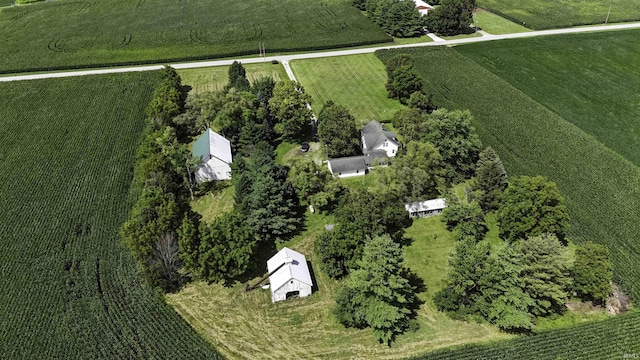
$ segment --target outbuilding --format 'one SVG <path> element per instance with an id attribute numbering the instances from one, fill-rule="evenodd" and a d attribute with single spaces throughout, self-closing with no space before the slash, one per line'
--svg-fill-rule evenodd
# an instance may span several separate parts
<path id="1" fill-rule="evenodd" d="M 270 287 L 272 294 L 272 302 L 277 302 L 286 300 L 293 297 L 297 297 L 304 298 L 311 294 L 313 285 L 310 272 L 304 255 L 285 247 L 267 261 L 270 283 Z"/>
<path id="2" fill-rule="evenodd" d="M 446 208 L 446 199 L 441 198 L 429 200 L 409 203 L 405 203 L 405 208 L 411 218 L 427 217 L 439 215 L 441 214 L 443 209 Z"/>
<path id="3" fill-rule="evenodd" d="M 418 11 L 421 16 L 427 16 L 429 12 L 434 10 L 434 7 L 425 2 L 421 0 L 414 0 L 414 2 Z"/>
<path id="4" fill-rule="evenodd" d="M 208 128 L 193 144 L 192 152 L 193 156 L 198 157 L 202 159 L 203 164 L 196 172 L 196 179 L 200 182 L 219 180 L 229 180 L 231 177 L 231 169 L 230 165 L 232 161 L 231 146 L 229 141 L 219 134 Z"/>
<path id="5" fill-rule="evenodd" d="M 344 178 L 364 175 L 366 174 L 377 165 L 385 166 L 388 160 L 386 150 L 378 150 L 376 151 L 372 151 L 364 155 L 340 158 L 332 159 L 328 161 L 328 167 L 330 172 L 335 176 L 342 178 Z"/>

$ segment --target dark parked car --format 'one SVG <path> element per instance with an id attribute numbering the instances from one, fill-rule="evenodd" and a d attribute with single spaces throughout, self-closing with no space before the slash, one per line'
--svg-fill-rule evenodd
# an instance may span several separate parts
<path id="1" fill-rule="evenodd" d="M 302 152 L 306 152 L 310 150 L 309 149 L 310 147 L 308 142 L 303 142 L 301 145 L 301 150 Z"/>

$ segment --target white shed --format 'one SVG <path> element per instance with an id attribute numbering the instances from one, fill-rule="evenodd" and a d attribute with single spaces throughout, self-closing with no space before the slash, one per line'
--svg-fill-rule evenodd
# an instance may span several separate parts
<path id="1" fill-rule="evenodd" d="M 302 254 L 285 247 L 267 261 L 270 283 L 270 287 L 272 294 L 272 302 L 284 301 L 293 296 L 306 297 L 312 293 L 312 288 L 313 284 L 305 256 Z"/>
<path id="2" fill-rule="evenodd" d="M 193 144 L 193 155 L 201 158 L 204 164 L 196 171 L 196 177 L 199 182 L 217 180 L 227 180 L 231 178 L 231 166 L 232 158 L 230 142 L 227 139 L 208 128 Z"/>
<path id="3" fill-rule="evenodd" d="M 435 216 L 441 214 L 443 209 L 446 208 L 446 199 L 442 198 L 437 198 L 439 199 L 435 199 L 419 202 L 405 203 L 405 209 L 409 214 L 410 218 L 425 217 Z"/>

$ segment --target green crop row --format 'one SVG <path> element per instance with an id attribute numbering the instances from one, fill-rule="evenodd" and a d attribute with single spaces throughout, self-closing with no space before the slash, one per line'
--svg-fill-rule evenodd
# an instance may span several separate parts
<path id="1" fill-rule="evenodd" d="M 537 30 L 595 24 L 635 21 L 640 20 L 640 4 L 636 1 L 618 0 L 489 0 L 478 0 L 477 5 L 521 25 Z"/>
<path id="2" fill-rule="evenodd" d="M 543 175 L 556 182 L 566 198 L 571 220 L 570 238 L 579 243 L 590 240 L 607 245 L 613 257 L 615 279 L 636 299 L 640 298 L 640 225 L 640 205 L 640 169 L 578 128 L 453 48 L 402 49 L 401 51 L 412 55 L 428 91 L 433 93 L 437 105 L 451 109 L 470 109 L 475 119 L 474 124 L 484 144 L 494 147 L 499 153 L 510 175 Z M 597 325 L 610 330 L 614 328 L 623 343 L 633 350 L 638 348 L 637 334 L 632 333 L 640 323 L 640 316 L 634 314 L 621 317 L 626 320 L 615 320 Z M 516 348 L 534 348 L 541 352 L 536 358 L 583 358 L 561 353 L 554 345 L 534 346 L 539 336 L 518 339 Z M 510 355 L 511 345 L 498 343 L 488 347 L 469 347 L 475 351 L 469 357 L 531 358 Z M 612 347 L 605 347 L 609 339 L 604 335 L 600 342 L 578 339 L 575 347 L 589 349 L 595 353 L 585 358 L 602 358 L 601 347 L 611 351 Z M 558 344 L 571 341 L 571 337 L 581 337 L 581 329 L 550 332 L 549 338 L 558 337 Z M 383 61 L 399 51 L 381 51 L 376 53 Z M 448 357 L 457 358 L 461 352 L 454 352 Z M 628 325 L 618 326 L 623 321 Z"/>
<path id="3" fill-rule="evenodd" d="M 0 73 L 134 64 L 183 61 L 249 55 L 257 56 L 263 46 L 268 56 L 281 52 L 316 50 L 388 42 L 393 40 L 350 4 L 349 0 L 324 1 L 320 0 L 265 0 L 256 2 L 213 0 L 173 1 L 175 0 L 137 1 L 122 0 L 45 2 L 26 6 L 6 8 L 0 11 Z"/>
<path id="4" fill-rule="evenodd" d="M 150 99 L 157 78 L 149 72 L 123 75 L 93 76 L 0 84 L 0 187 L 0 237 L 3 247 L 0 258 L 0 354 L 7 359 L 37 359 L 218 358 L 217 354 L 171 309 L 155 291 L 138 280 L 135 263 L 121 242 L 118 229 L 134 202 L 129 192 L 135 151 L 144 122 L 144 108 Z"/>

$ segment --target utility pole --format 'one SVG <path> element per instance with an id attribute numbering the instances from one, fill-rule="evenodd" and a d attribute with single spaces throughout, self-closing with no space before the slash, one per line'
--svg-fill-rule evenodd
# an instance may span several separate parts
<path id="1" fill-rule="evenodd" d="M 605 24 L 609 23 L 608 22 L 608 21 L 610 14 L 612 6 L 612 0 L 610 0 L 610 4 L 608 12 L 606 17 Z"/>

